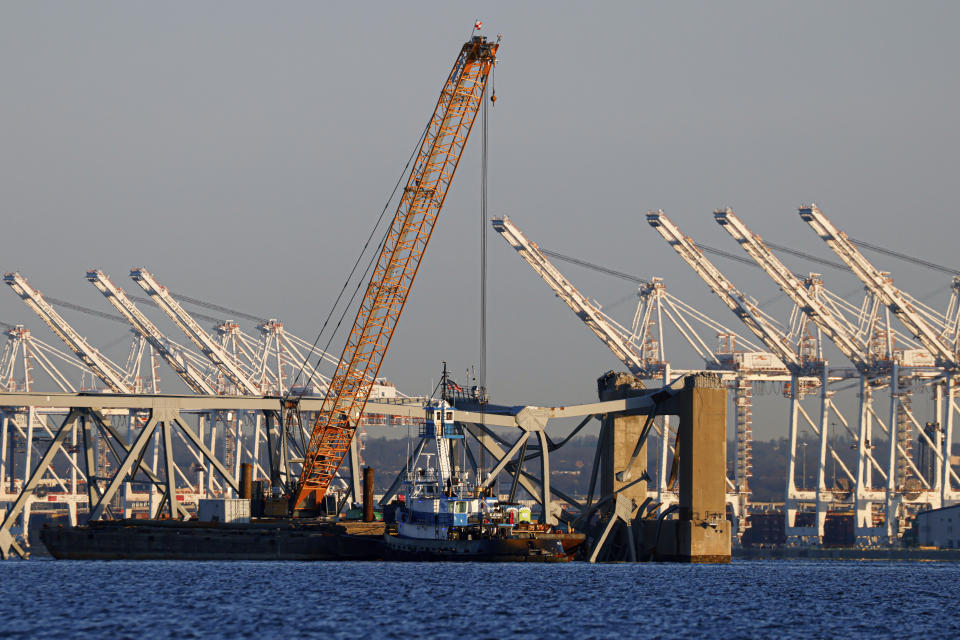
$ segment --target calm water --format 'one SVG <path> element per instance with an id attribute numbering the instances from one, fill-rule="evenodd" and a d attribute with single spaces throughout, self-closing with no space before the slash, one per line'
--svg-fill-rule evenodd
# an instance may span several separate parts
<path id="1" fill-rule="evenodd" d="M 535 565 L 213 562 L 76 562 L 33 559 L 0 563 L 0 637 L 75 637 L 79 638 L 210 637 L 450 638 L 555 637 L 581 638 L 658 637 L 734 638 L 909 637 L 960 637 L 956 603 L 960 594 L 960 563 L 795 562 L 775 561 L 739 562 L 727 566 L 639 565 Z"/>

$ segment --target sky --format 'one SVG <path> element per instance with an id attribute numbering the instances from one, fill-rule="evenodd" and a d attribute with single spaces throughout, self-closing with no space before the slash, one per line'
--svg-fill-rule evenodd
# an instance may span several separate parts
<path id="1" fill-rule="evenodd" d="M 6 3 L 0 11 L 0 67 L 4 101 L 0 129 L 0 190 L 4 224 L 0 269 L 20 272 L 47 295 L 109 312 L 112 308 L 83 277 L 87 268 L 101 268 L 130 293 L 140 293 L 126 273 L 142 265 L 175 292 L 260 316 L 282 319 L 288 330 L 312 342 L 406 162 L 462 43 L 480 18 L 487 36 L 504 35 L 494 82 L 498 99 L 489 116 L 489 216 L 507 215 L 532 239 L 545 248 L 642 277 L 661 276 L 671 293 L 737 330 L 736 320 L 645 220 L 646 210 L 662 208 L 695 241 L 739 253 L 735 243 L 711 219 L 714 208 L 730 205 L 753 230 L 770 241 L 829 259 L 833 254 L 796 215 L 799 205 L 815 201 L 836 225 L 854 237 L 956 269 L 959 225 L 953 187 L 960 166 L 958 4 L 947 2 L 630 2 L 574 3 L 57 2 Z M 494 403 L 564 405 L 596 400 L 596 378 L 620 364 L 488 225 L 487 379 Z M 381 373 L 409 394 L 430 392 L 445 360 L 459 380 L 480 361 L 480 138 L 474 135 L 465 153 Z M 623 324 L 631 321 L 633 284 L 558 262 L 573 283 Z M 941 310 L 947 303 L 949 276 L 879 255 L 866 254 L 906 290 Z M 714 263 L 773 316 L 786 321 L 791 307 L 761 271 L 719 258 Z M 123 326 L 62 309 L 80 333 L 123 362 Z M 796 272 L 823 271 L 828 288 L 856 299 L 863 295 L 854 277 L 789 255 L 780 257 Z M 43 341 L 58 342 L 15 294 L 0 294 L 0 321 L 27 324 Z M 784 404 L 757 413 L 756 437 L 784 436 Z M 690 351 L 678 343 L 667 345 L 673 366 L 700 366 Z M 158 326 L 183 341 L 158 310 L 145 309 Z"/>

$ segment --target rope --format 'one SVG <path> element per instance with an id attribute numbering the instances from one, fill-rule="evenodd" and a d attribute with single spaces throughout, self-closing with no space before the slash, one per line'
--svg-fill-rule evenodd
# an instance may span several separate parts
<path id="1" fill-rule="evenodd" d="M 488 151 L 488 124 L 489 118 L 487 101 L 483 99 L 481 113 L 482 122 L 481 135 L 481 196 L 480 219 L 480 354 L 479 374 L 477 383 L 480 392 L 481 412 L 481 423 L 485 422 L 486 390 L 487 309 L 487 201 Z M 480 446 L 480 459 L 476 469 L 478 486 L 482 480 L 485 467 L 485 448 Z M 487 87 L 484 86 L 484 97 L 486 97 Z"/>
<path id="2" fill-rule="evenodd" d="M 487 216 L 488 198 L 487 191 L 488 169 L 488 107 L 487 102 L 483 100 L 482 117 L 481 179 L 481 217 L 480 222 L 481 230 L 480 237 L 481 241 L 480 248 L 481 257 L 480 264 L 480 325 L 481 329 L 480 348 L 479 385 L 484 390 L 486 386 L 487 318 Z"/>
<path id="3" fill-rule="evenodd" d="M 108 313 L 71 303 L 67 301 L 53 297 L 45 296 L 45 300 L 50 303 L 84 313 L 90 315 L 110 320 L 125 325 L 129 323 L 121 316 Z"/>
<path id="4" fill-rule="evenodd" d="M 430 120 L 428 120 L 415 145 L 376 221 L 366 241 L 341 289 L 308 353 L 301 364 L 290 388 L 295 387 L 300 379 L 309 360 L 314 354 L 321 338 L 349 286 L 350 282 L 369 247 L 371 242 L 399 188 L 428 131 Z M 344 307 L 343 311 L 323 350 L 327 352 L 333 339 L 340 327 L 357 294 L 372 266 L 389 232 L 389 225 L 380 240 L 367 265 L 350 299 Z M 298 402 L 306 392 L 307 388 L 317 374 L 315 366 L 297 397 Z"/>
<path id="5" fill-rule="evenodd" d="M 206 301 L 189 297 L 179 293 L 170 292 L 171 294 L 180 301 L 201 307 L 230 314 L 235 317 L 244 319 L 259 323 L 265 323 L 267 319 L 252 314 L 246 313 Z"/>
<path id="6" fill-rule="evenodd" d="M 849 238 L 852 243 L 858 246 L 880 253 L 935 270 L 941 271 L 951 275 L 960 275 L 960 270 L 954 269 L 925 260 L 887 249 L 865 241 Z"/>

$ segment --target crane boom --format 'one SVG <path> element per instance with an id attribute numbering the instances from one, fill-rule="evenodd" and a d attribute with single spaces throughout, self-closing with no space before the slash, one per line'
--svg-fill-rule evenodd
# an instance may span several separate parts
<path id="1" fill-rule="evenodd" d="M 951 295 L 945 315 L 946 321 L 945 326 L 944 337 L 948 342 L 949 346 L 955 351 L 960 351 L 960 277 L 954 276 L 951 285 Z"/>
<path id="2" fill-rule="evenodd" d="M 682 234 L 678 228 L 661 210 L 647 212 L 647 220 L 715 293 L 754 334 L 792 371 L 798 371 L 805 366 L 794 350 L 790 348 L 784 336 L 764 318 L 758 308 L 743 295 L 704 255 L 690 238 Z"/>
<path id="3" fill-rule="evenodd" d="M 234 359 L 222 349 L 196 321 L 182 307 L 170 294 L 167 288 L 160 285 L 152 275 L 145 268 L 133 268 L 130 273 L 131 278 L 138 283 L 157 305 L 162 310 L 181 328 L 188 337 L 227 378 L 231 380 L 244 395 L 261 395 L 260 389 L 244 374 Z"/>
<path id="4" fill-rule="evenodd" d="M 838 319 L 824 303 L 815 297 L 799 278 L 792 273 L 772 252 L 763 242 L 761 238 L 750 230 L 730 208 L 714 210 L 715 219 L 741 246 L 770 277 L 777 285 L 828 337 L 853 364 L 861 371 L 869 369 L 870 365 L 863 345 L 859 344 L 844 325 L 842 319 Z"/>
<path id="5" fill-rule="evenodd" d="M 489 43 L 483 36 L 473 36 L 462 48 L 446 81 L 428 125 L 420 149 L 381 249 L 341 357 L 313 429 L 293 502 L 294 510 L 309 508 L 321 499 L 348 451 L 361 415 L 402 311 L 483 99 L 488 76 L 495 63 L 499 43 Z"/>
<path id="6" fill-rule="evenodd" d="M 129 299 L 123 289 L 116 285 L 101 270 L 89 270 L 85 276 L 127 320 L 138 333 L 149 342 L 154 349 L 195 393 L 216 396 L 216 392 L 196 370 L 188 366 L 186 362 L 179 358 L 168 348 L 163 335 L 157 328 Z"/>
<path id="7" fill-rule="evenodd" d="M 125 381 L 122 373 L 97 350 L 87 343 L 85 339 L 76 332 L 43 297 L 41 293 L 30 285 L 25 278 L 18 273 L 14 272 L 5 274 L 4 279 L 14 292 L 22 298 L 25 302 L 94 374 L 103 381 L 113 393 L 133 393 L 134 389 Z"/>
<path id="8" fill-rule="evenodd" d="M 800 216 L 851 269 L 858 278 L 869 288 L 933 355 L 941 366 L 955 370 L 959 368 L 957 354 L 941 339 L 941 335 L 922 318 L 913 305 L 899 289 L 893 285 L 892 278 L 879 270 L 865 258 L 844 232 L 837 229 L 815 204 L 798 208 Z"/>
<path id="9" fill-rule="evenodd" d="M 636 351 L 622 332 L 611 326 L 599 309 L 584 296 L 565 277 L 544 255 L 537 244 L 529 240 L 508 217 L 492 219 L 493 227 L 541 277 L 547 284 L 575 313 L 634 375 L 646 375 L 648 367 L 641 354 Z"/>

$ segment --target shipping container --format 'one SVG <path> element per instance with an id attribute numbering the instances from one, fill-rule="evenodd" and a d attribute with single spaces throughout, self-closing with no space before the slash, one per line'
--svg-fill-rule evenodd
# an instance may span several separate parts
<path id="1" fill-rule="evenodd" d="M 250 523 L 250 500 L 246 499 L 200 499 L 198 507 L 198 520 L 206 522 L 235 523 Z"/>

